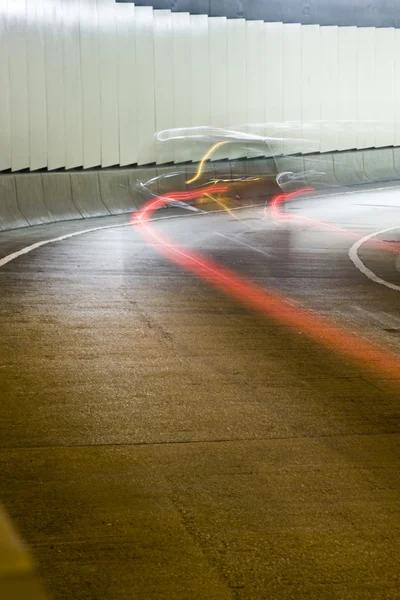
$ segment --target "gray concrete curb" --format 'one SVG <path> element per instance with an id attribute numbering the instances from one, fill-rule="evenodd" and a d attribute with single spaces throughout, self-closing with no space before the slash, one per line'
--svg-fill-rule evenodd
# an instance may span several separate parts
<path id="1" fill-rule="evenodd" d="M 148 186 L 150 193 L 156 195 L 175 190 L 185 191 L 188 187 L 186 181 L 196 174 L 197 164 L 171 165 L 53 173 L 27 173 L 0 175 L 0 231 L 59 221 L 121 214 L 137 210 L 149 197 L 149 193 L 140 189 L 139 182 L 151 181 Z M 273 158 L 260 157 L 234 160 L 210 161 L 204 167 L 204 171 L 195 186 L 200 186 L 212 179 L 260 177 L 260 181 L 247 186 L 239 182 L 233 184 L 234 191 L 242 200 L 252 200 L 274 194 L 279 190 L 274 181 L 277 172 L 309 173 L 303 179 L 290 182 L 290 188 L 296 189 L 305 183 L 319 189 L 334 186 L 351 186 L 382 181 L 400 180 L 400 148 L 372 149 L 307 155 L 285 156 Z"/>

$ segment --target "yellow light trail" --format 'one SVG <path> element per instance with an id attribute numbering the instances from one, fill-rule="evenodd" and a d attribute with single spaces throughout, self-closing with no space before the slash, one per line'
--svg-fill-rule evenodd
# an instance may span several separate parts
<path id="1" fill-rule="evenodd" d="M 199 165 L 196 175 L 191 179 L 187 181 L 186 180 L 186 184 L 189 184 L 194 182 L 199 179 L 203 171 L 204 165 L 204 164 L 211 156 L 217 149 L 228 143 L 227 141 L 223 141 L 215 144 L 209 149 L 200 162 Z"/>
<path id="2" fill-rule="evenodd" d="M 204 195 L 206 196 L 215 202 L 219 205 L 223 207 L 231 216 L 238 220 L 240 220 L 222 201 L 207 193 L 207 194 Z"/>

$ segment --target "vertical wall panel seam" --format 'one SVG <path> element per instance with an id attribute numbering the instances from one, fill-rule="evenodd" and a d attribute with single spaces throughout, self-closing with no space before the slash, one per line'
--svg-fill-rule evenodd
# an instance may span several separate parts
<path id="1" fill-rule="evenodd" d="M 76 204 L 74 200 L 73 188 L 72 187 L 71 173 L 67 172 L 68 177 L 69 185 L 71 197 L 71 201 L 74 206 L 79 214 L 84 218 L 84 216 L 82 212 Z"/>
<path id="2" fill-rule="evenodd" d="M 112 214 L 111 211 L 105 202 L 102 196 L 102 191 L 100 179 L 100 174 L 101 170 L 97 170 L 96 173 L 98 185 L 99 193 L 99 198 L 101 202 L 104 206 L 106 210 L 107 210 L 109 214 Z"/>
<path id="3" fill-rule="evenodd" d="M 85 145 L 84 132 L 84 109 L 83 96 L 84 84 L 83 80 L 82 55 L 82 30 L 81 15 L 80 4 L 78 4 L 79 8 L 79 14 L 78 18 L 79 26 L 79 54 L 80 70 L 81 92 L 80 101 L 81 105 L 82 123 L 81 132 L 82 154 L 82 162 L 81 167 L 84 168 Z M 71 177 L 70 176 L 71 190 L 71 197 L 73 198 Z"/>
<path id="4" fill-rule="evenodd" d="M 156 51 L 155 36 L 154 17 L 155 9 L 152 10 L 153 20 L 152 34 L 153 42 L 153 74 L 155 80 L 156 68 Z M 154 113 L 153 113 L 155 128 L 156 129 L 157 116 L 156 113 L 156 85 L 153 85 L 153 109 Z M 154 153 L 154 163 L 157 163 L 157 149 L 155 146 Z M 150 162 L 146 164 L 151 164 Z"/>
<path id="5" fill-rule="evenodd" d="M 14 177 L 14 182 L 16 198 L 16 202 L 19 209 L 24 218 L 27 222 L 28 226 L 30 225 L 29 221 L 27 217 L 23 211 L 19 201 L 18 192 L 18 188 L 15 175 L 12 175 L 13 179 Z"/>
<path id="6" fill-rule="evenodd" d="M 54 221 L 58 221 L 57 220 L 52 213 L 46 202 L 44 191 L 43 178 L 43 173 L 41 173 L 39 177 L 40 177 L 41 190 L 42 200 L 43 198 L 43 203 L 49 214 L 53 219 Z"/>
<path id="7" fill-rule="evenodd" d="M 13 143 L 12 128 L 12 114 L 11 91 L 11 74 L 10 53 L 9 48 L 10 44 L 9 33 L 10 35 L 9 26 L 9 18 L 7 14 L 6 38 L 7 52 L 7 62 L 8 82 L 8 86 L 9 104 L 10 108 L 9 112 L 10 122 L 10 137 L 9 135 L 10 150 L 9 154 L 10 158 L 10 168 L 12 171 L 12 147 Z"/>

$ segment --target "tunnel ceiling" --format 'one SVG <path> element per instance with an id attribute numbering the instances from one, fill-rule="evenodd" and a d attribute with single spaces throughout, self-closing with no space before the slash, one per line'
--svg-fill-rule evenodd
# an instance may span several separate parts
<path id="1" fill-rule="evenodd" d="M 189 12 L 193 14 L 207 14 L 211 16 L 224 16 L 231 18 L 259 19 L 268 22 L 278 21 L 308 24 L 371 27 L 400 27 L 400 0 L 133 0 L 135 6 L 151 6 L 156 9 L 170 9 L 175 12 Z M 116 0 L 116 2 L 128 2 L 132 0 Z"/>

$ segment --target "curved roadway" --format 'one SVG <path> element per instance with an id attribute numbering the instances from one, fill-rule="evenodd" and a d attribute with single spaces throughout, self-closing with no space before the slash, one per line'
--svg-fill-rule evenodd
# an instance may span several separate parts
<path id="1" fill-rule="evenodd" d="M 287 327 L 285 317 L 273 319 L 252 311 L 159 255 L 159 243 L 147 244 L 125 216 L 28 229 L 0 234 L 0 251 L 3 258 L 35 243 L 96 227 L 101 229 L 42 246 L 2 264 L 0 271 L 1 382 L 0 427 L 0 488 L 5 505 L 34 552 L 51 595 L 56 599 L 140 598 L 217 599 L 399 599 L 400 545 L 399 412 L 400 378 L 376 369 L 367 355 L 356 360 Z M 180 217 L 154 222 L 158 234 L 167 234 L 177 248 L 196 250 L 309 312 L 322 314 L 329 322 L 387 353 L 388 361 L 400 361 L 400 292 L 372 280 L 349 259 L 349 248 L 372 233 L 400 225 L 399 189 L 294 201 L 287 209 L 314 222 L 297 221 L 295 228 L 273 223 L 261 207 L 203 215 L 180 212 Z M 382 280 L 400 286 L 397 251 L 362 243 L 356 252 L 362 264 Z M 400 229 L 377 236 L 396 249 Z"/>

